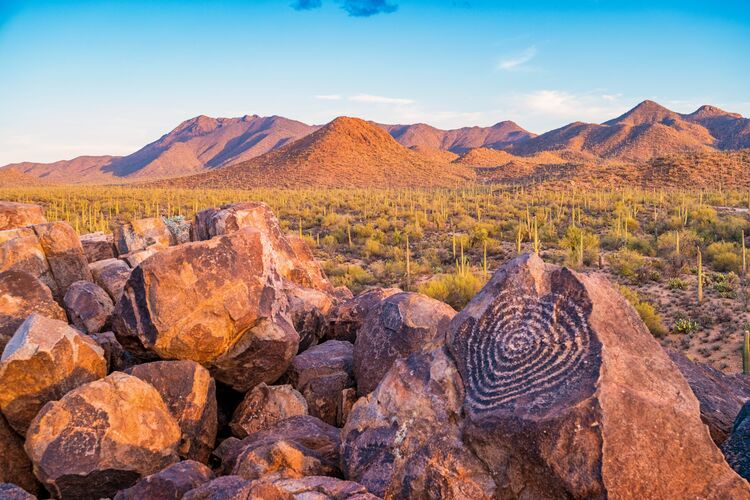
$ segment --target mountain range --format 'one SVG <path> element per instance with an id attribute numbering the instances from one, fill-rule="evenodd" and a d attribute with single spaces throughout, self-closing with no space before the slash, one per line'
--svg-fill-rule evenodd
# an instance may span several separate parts
<path id="1" fill-rule="evenodd" d="M 162 179 L 196 175 L 194 179 L 181 184 L 217 186 L 233 178 L 234 187 L 257 185 L 390 185 L 396 180 L 399 185 L 448 185 L 477 175 L 470 167 L 499 167 L 512 163 L 527 169 L 536 164 L 643 162 L 668 155 L 733 150 L 750 148 L 750 119 L 706 105 L 689 114 L 676 113 L 652 101 L 644 101 L 623 115 L 600 124 L 576 122 L 537 136 L 510 121 L 502 121 L 492 126 L 441 130 L 426 124 L 388 125 L 341 117 L 324 126 L 307 124 L 279 116 L 264 117 L 249 115 L 238 118 L 211 118 L 203 115 L 187 120 L 162 137 L 127 156 L 84 156 L 52 163 L 23 162 L 4 166 L 0 170 L 14 170 L 13 179 L 37 179 L 47 183 L 141 183 Z"/>

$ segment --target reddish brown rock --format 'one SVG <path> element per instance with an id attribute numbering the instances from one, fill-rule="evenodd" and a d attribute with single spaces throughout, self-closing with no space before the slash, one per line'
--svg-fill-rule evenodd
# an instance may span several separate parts
<path id="1" fill-rule="evenodd" d="M 292 284 L 285 286 L 289 305 L 289 312 L 294 326 L 300 337 L 299 352 L 303 352 L 311 346 L 316 345 L 324 333 L 326 324 L 326 316 L 334 305 L 333 297 L 325 292 L 308 288 L 302 288 Z"/>
<path id="2" fill-rule="evenodd" d="M 340 443 L 339 430 L 311 416 L 297 416 L 281 421 L 266 430 L 254 433 L 243 440 L 238 448 L 239 453 L 233 461 L 233 474 L 249 479 L 256 479 L 262 476 L 285 477 L 300 477 L 306 475 L 339 475 L 339 447 Z"/>
<path id="3" fill-rule="evenodd" d="M 218 425 L 216 392 L 215 383 L 206 369 L 192 361 L 160 361 L 132 366 L 127 373 L 147 382 L 156 388 L 180 427 L 182 436 L 178 451 L 181 457 L 206 463 L 214 447 Z"/>
<path id="4" fill-rule="evenodd" d="M 375 391 L 355 404 L 342 431 L 342 461 L 345 477 L 363 484 L 373 493 L 380 496 L 392 491 L 394 498 L 491 498 L 494 491 L 494 484 L 484 465 L 469 451 L 464 450 L 460 438 L 461 407 L 463 400 L 463 388 L 456 366 L 442 348 L 431 352 L 414 354 L 405 359 L 397 360 Z"/>
<path id="5" fill-rule="evenodd" d="M 29 427 L 25 448 L 34 465 L 36 475 L 55 497 L 82 499 L 112 498 L 117 491 L 130 487 L 141 478 L 157 472 L 178 460 L 177 449 L 180 439 L 180 429 L 157 391 L 149 384 L 135 377 L 117 372 L 103 379 L 81 386 L 65 395 L 61 400 L 46 404 Z"/>
<path id="6" fill-rule="evenodd" d="M 91 334 L 90 337 L 103 349 L 108 368 L 108 373 L 116 371 L 124 371 L 133 365 L 137 364 L 137 360 L 128 352 L 127 352 L 117 340 L 113 332 L 108 331 L 104 332 Z"/>
<path id="7" fill-rule="evenodd" d="M 354 373 L 357 383 L 358 395 L 363 396 L 372 392 L 396 359 L 403 358 L 414 352 L 432 350 L 444 344 L 447 325 L 455 314 L 454 310 L 446 304 L 421 294 L 405 292 L 393 295 L 381 301 L 370 311 L 357 335 L 354 347 Z"/>
<path id="8" fill-rule="evenodd" d="M 272 255 L 274 265 L 284 279 L 303 287 L 332 292 L 332 287 L 304 241 L 293 236 L 285 236 L 275 216 L 264 202 L 244 202 L 205 210 L 197 214 L 194 225 L 195 236 L 199 240 L 206 240 L 216 236 L 229 234 L 244 227 L 251 227 L 261 232 L 268 240 L 273 250 Z"/>
<path id="9" fill-rule="evenodd" d="M 358 399 L 356 388 L 353 387 L 342 390 L 341 395 L 341 401 L 338 411 L 336 427 L 344 427 L 354 405 Z"/>
<path id="10" fill-rule="evenodd" d="M 36 494 L 41 486 L 34 475 L 31 462 L 25 452 L 23 440 L 8 424 L 4 417 L 0 414 L 0 483 L 12 483 L 21 487 L 25 490 L 30 493 Z M 5 498 L 2 493 L 0 489 L 0 498 Z"/>
<path id="11" fill-rule="evenodd" d="M 286 314 L 287 302 L 271 260 L 270 249 L 262 235 L 253 229 L 245 229 L 207 241 L 186 244 L 163 250 L 134 269 L 115 312 L 113 326 L 118 339 L 127 350 L 144 355 L 150 354 L 169 359 L 190 359 L 207 367 L 215 378 L 239 391 L 245 391 L 262 382 L 271 383 L 283 374 L 297 350 L 299 339 Z"/>
<path id="12" fill-rule="evenodd" d="M 402 291 L 396 288 L 374 288 L 363 293 L 353 298 L 334 306 L 329 313 L 326 319 L 326 328 L 324 338 L 327 340 L 338 340 L 347 341 L 354 343 L 356 339 L 357 333 L 361 328 L 368 313 L 384 299 Z"/>
<path id="13" fill-rule="evenodd" d="M 29 315 L 36 313 L 57 320 L 68 321 L 65 312 L 54 300 L 48 287 L 32 275 L 23 271 L 7 271 L 0 274 L 0 353 L 18 328 Z"/>
<path id="14" fill-rule="evenodd" d="M 191 241 L 192 223 L 185 220 L 183 216 L 173 216 L 175 217 L 162 219 L 170 233 L 170 245 L 180 245 Z"/>
<path id="15" fill-rule="evenodd" d="M 749 485 L 729 468 L 700 419 L 700 405 L 683 377 L 632 308 L 602 275 L 581 276 L 567 269 L 544 264 L 536 255 L 522 255 L 499 270 L 480 293 L 452 320 L 446 341 L 465 386 L 463 442 L 489 467 L 497 486 L 498 498 L 608 497 L 613 498 L 750 498 Z"/>
<path id="16" fill-rule="evenodd" d="M 127 263 L 128 267 L 134 268 L 141 264 L 145 260 L 158 253 L 161 249 L 161 247 L 150 247 L 144 250 L 140 250 L 125 254 L 120 255 L 119 258 L 120 259 Z"/>
<path id="17" fill-rule="evenodd" d="M 105 376 L 107 369 L 103 351 L 93 340 L 74 329 L 64 322 L 47 318 L 33 313 L 18 329 L 7 345 L 0 359 L 0 409 L 12 427 L 23 435 L 31 421 L 46 402 L 58 400 L 74 388 Z"/>
<path id="18" fill-rule="evenodd" d="M 80 236 L 80 240 L 88 262 L 92 263 L 104 260 L 115 258 L 116 254 L 112 235 L 108 235 L 102 232 L 85 234 Z"/>
<path id="19" fill-rule="evenodd" d="M 243 400 L 237 408 L 229 425 L 234 435 L 243 438 L 252 433 L 266 429 L 277 422 L 293 416 L 308 415 L 307 403 L 304 397 L 290 385 L 268 386 L 262 382 L 246 394 Z"/>
<path id="20" fill-rule="evenodd" d="M 258 448 L 266 447 L 280 441 L 292 442 L 307 450 L 309 454 L 318 457 L 322 462 L 332 466 L 339 463 L 339 449 L 340 443 L 339 430 L 312 416 L 295 416 L 278 422 L 264 430 L 256 432 L 241 440 L 234 438 L 230 438 L 221 443 L 213 453 L 219 464 L 217 474 L 230 474 L 238 465 L 241 457 L 246 451 Z"/>
<path id="21" fill-rule="evenodd" d="M 131 273 L 131 269 L 125 261 L 118 259 L 107 259 L 90 264 L 89 267 L 95 282 L 108 293 L 114 304 L 116 305 L 122 295 L 126 283 Z"/>
<path id="22" fill-rule="evenodd" d="M 11 271 L 24 271 L 37 278 L 50 288 L 54 297 L 61 297 L 58 286 L 53 276 L 43 249 L 32 227 L 0 231 L 0 272 Z"/>
<path id="23" fill-rule="evenodd" d="M 291 500 L 293 497 L 285 495 L 279 490 L 272 485 L 266 484 L 259 484 L 234 475 L 230 475 L 217 478 L 185 494 L 182 500 Z"/>
<path id="24" fill-rule="evenodd" d="M 744 404 L 735 421 L 730 434 L 721 447 L 729 465 L 741 476 L 748 481 L 750 476 L 750 402 Z"/>
<path id="25" fill-rule="evenodd" d="M 145 250 L 150 247 L 165 248 L 170 245 L 171 235 L 169 230 L 161 217 L 155 217 L 130 221 L 119 225 L 115 226 L 113 233 L 113 238 L 115 246 L 119 255 L 122 255 Z"/>
<path id="26" fill-rule="evenodd" d="M 28 226 L 36 224 L 41 224 L 47 222 L 41 207 L 37 205 L 18 203 L 7 201 L 0 201 L 0 231 Z"/>
<path id="27" fill-rule="evenodd" d="M 309 413 L 331 425 L 336 425 L 341 419 L 340 411 L 343 407 L 342 400 L 342 391 L 355 386 L 353 374 L 353 348 L 352 343 L 332 340 L 312 347 L 294 358 L 288 372 L 288 381 L 306 398 Z"/>
<path id="28" fill-rule="evenodd" d="M 49 264 L 50 269 L 59 290 L 60 295 L 64 295 L 68 287 L 73 283 L 80 280 L 91 281 L 92 277 L 88 267 L 88 263 L 79 238 L 74 229 L 68 224 L 64 222 L 54 222 L 32 226 L 35 232 Z"/>
<path id="29" fill-rule="evenodd" d="M 162 500 L 181 499 L 186 493 L 207 483 L 214 479 L 214 474 L 206 465 L 192 460 L 187 460 L 172 465 L 158 472 L 143 478 L 130 488 L 120 491 L 115 495 L 114 500 Z"/>
<path id="30" fill-rule="evenodd" d="M 109 326 L 111 315 L 114 309 L 112 300 L 105 290 L 94 283 L 89 281 L 77 281 L 70 285 L 63 299 L 64 305 L 72 324 L 85 333 L 90 334 L 100 332 Z"/>
<path id="31" fill-rule="evenodd" d="M 667 350 L 669 356 L 678 367 L 692 389 L 700 404 L 702 421 L 708 426 L 712 438 L 717 445 L 721 445 L 731 433 L 734 422 L 744 403 L 750 399 L 750 377 L 743 375 L 729 375 L 704 364 L 691 361 L 682 354 L 672 350 Z"/>
<path id="32" fill-rule="evenodd" d="M 266 480 L 256 481 L 256 484 L 269 483 L 282 492 L 289 494 L 296 500 L 316 499 L 323 500 L 377 500 L 377 497 L 368 492 L 366 488 L 358 483 L 325 476 L 309 476 L 298 478 L 284 478 L 273 480 Z"/>
<path id="33" fill-rule="evenodd" d="M 7 483 L 0 483 L 0 497 L 4 500 L 36 500 L 37 497 L 29 493 L 15 484 Z"/>

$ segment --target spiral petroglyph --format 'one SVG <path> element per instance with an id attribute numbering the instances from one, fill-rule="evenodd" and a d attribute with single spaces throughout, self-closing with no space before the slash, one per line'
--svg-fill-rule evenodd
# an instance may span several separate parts
<path id="1" fill-rule="evenodd" d="M 517 290 L 507 289 L 501 291 L 490 306 L 478 320 L 465 322 L 462 329 L 465 357 L 465 375 L 466 397 L 474 411 L 479 412 L 494 410 L 521 397 L 530 398 L 542 393 L 552 393 L 572 379 L 585 364 L 591 351 L 592 335 L 587 319 L 588 312 L 585 304 L 579 304 L 559 293 L 550 293 L 541 297 L 522 293 Z"/>

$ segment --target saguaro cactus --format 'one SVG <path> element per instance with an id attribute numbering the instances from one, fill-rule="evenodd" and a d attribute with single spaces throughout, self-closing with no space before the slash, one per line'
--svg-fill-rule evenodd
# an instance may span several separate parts
<path id="1" fill-rule="evenodd" d="M 703 273 L 702 260 L 702 256 L 700 248 L 697 253 L 697 266 L 698 288 L 698 302 L 702 304 L 703 298 Z"/>

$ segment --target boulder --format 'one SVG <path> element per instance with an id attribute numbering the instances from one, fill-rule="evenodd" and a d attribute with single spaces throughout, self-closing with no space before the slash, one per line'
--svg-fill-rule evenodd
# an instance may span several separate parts
<path id="1" fill-rule="evenodd" d="M 292 500 L 292 496 L 285 496 L 278 490 L 265 484 L 258 484 L 235 475 L 230 475 L 217 478 L 210 482 L 190 491 L 184 495 L 182 500 Z"/>
<path id="2" fill-rule="evenodd" d="M 149 247 L 149 248 L 142 250 L 135 251 L 130 253 L 120 255 L 119 258 L 120 259 L 127 263 L 128 267 L 134 268 L 150 257 L 158 253 L 162 248 L 160 247 Z"/>
<path id="3" fill-rule="evenodd" d="M 318 343 L 324 333 L 326 322 L 325 318 L 334 304 L 332 296 L 325 292 L 309 288 L 303 288 L 290 283 L 285 287 L 289 305 L 289 312 L 293 324 L 300 337 L 299 353 Z"/>
<path id="4" fill-rule="evenodd" d="M 112 299 L 104 289 L 90 281 L 78 281 L 71 284 L 64 296 L 63 302 L 71 322 L 76 327 L 85 333 L 90 334 L 100 332 L 109 326 L 111 315 L 114 309 Z"/>
<path id="5" fill-rule="evenodd" d="M 306 416 L 297 416 L 281 421 L 265 430 L 254 433 L 242 440 L 240 445 L 235 448 L 236 458 L 230 459 L 233 463 L 232 473 L 248 479 L 257 479 L 263 476 L 284 477 L 300 477 L 306 475 L 339 475 L 339 449 L 340 443 L 339 430 L 314 417 Z"/>
<path id="6" fill-rule="evenodd" d="M 166 359 L 189 359 L 206 366 L 217 380 L 243 393 L 261 382 L 272 383 L 283 374 L 297 350 L 299 338 L 286 314 L 287 302 L 269 255 L 270 250 L 261 233 L 250 228 L 206 241 L 186 244 L 163 250 L 134 269 L 115 312 L 113 326 L 118 339 L 126 349 L 143 356 L 154 355 Z"/>
<path id="7" fill-rule="evenodd" d="M 538 256 L 526 254 L 503 266 L 450 324 L 446 343 L 463 381 L 464 389 L 462 441 L 488 466 L 496 484 L 498 498 L 608 497 L 613 498 L 750 498 L 749 486 L 727 465 L 701 421 L 699 404 L 685 379 L 625 299 L 602 275 L 581 275 L 564 268 L 544 264 Z"/>
<path id="8" fill-rule="evenodd" d="M 0 483 L 12 483 L 21 487 L 30 493 L 36 494 L 41 486 L 34 475 L 31 462 L 25 452 L 23 439 L 17 434 L 13 430 L 8 424 L 4 417 L 0 413 Z M 5 498 L 1 489 L 0 491 L 0 498 Z"/>
<path id="9" fill-rule="evenodd" d="M 296 500 L 316 499 L 325 500 L 377 500 L 377 497 L 368 492 L 366 488 L 358 483 L 325 476 L 309 476 L 298 478 L 281 478 L 273 480 L 264 479 L 253 484 L 256 488 L 263 484 L 275 487 L 280 493 L 286 493 Z M 275 497 L 263 497 L 271 499 Z"/>
<path id="10" fill-rule="evenodd" d="M 79 280 L 92 281 L 92 277 L 88 267 L 88 261 L 84 253 L 79 237 L 73 228 L 65 222 L 54 222 L 33 226 L 35 232 L 49 264 L 50 269 L 58 288 L 61 297 L 71 284 Z"/>
<path id="11" fill-rule="evenodd" d="M 740 374 L 732 375 L 726 374 L 707 365 L 689 360 L 685 355 L 671 349 L 667 351 L 671 359 L 677 366 L 687 381 L 700 404 L 700 412 L 702 421 L 708 426 L 712 438 L 717 445 L 721 445 L 729 436 L 736 418 L 746 401 L 750 400 L 750 377 Z"/>
<path id="12" fill-rule="evenodd" d="M 150 247 L 165 248 L 170 245 L 171 238 L 171 234 L 161 217 L 155 217 L 136 220 L 116 225 L 113 232 L 113 238 L 118 254 L 122 255 L 145 250 Z"/>
<path id="13" fill-rule="evenodd" d="M 59 399 L 74 388 L 105 376 L 107 369 L 103 351 L 93 340 L 61 321 L 47 318 L 35 313 L 25 320 L 7 344 L 0 360 L 0 409 L 12 427 L 23 436 L 32 420 L 45 403 Z"/>
<path id="14" fill-rule="evenodd" d="M 192 226 L 191 222 L 185 220 L 183 216 L 177 216 L 170 218 L 164 218 L 163 220 L 170 234 L 170 246 L 178 245 L 190 242 L 191 240 Z"/>
<path id="15" fill-rule="evenodd" d="M 333 306 L 326 319 L 326 327 L 324 336 L 325 340 L 340 340 L 354 343 L 358 332 L 361 328 L 368 313 L 384 299 L 402 291 L 396 288 L 374 288 L 341 303 Z"/>
<path id="16" fill-rule="evenodd" d="M 348 342 L 331 340 L 319 345 L 312 347 L 294 358 L 287 374 L 289 382 L 305 397 L 310 414 L 331 425 L 336 425 L 341 419 L 340 410 L 343 406 L 342 401 L 342 391 L 355 386 L 353 371 L 353 353 L 354 347 Z"/>
<path id="17" fill-rule="evenodd" d="M 118 303 L 128 279 L 131 273 L 131 269 L 125 261 L 118 259 L 109 259 L 91 263 L 89 267 L 95 282 L 108 293 L 114 304 Z"/>
<path id="18" fill-rule="evenodd" d="M 345 477 L 361 483 L 379 497 L 391 492 L 394 498 L 425 498 L 429 492 L 431 498 L 491 498 L 495 488 L 489 473 L 481 462 L 469 451 L 465 450 L 460 438 L 461 407 L 463 402 L 463 385 L 454 363 L 442 348 L 429 352 L 420 352 L 396 361 L 376 390 L 355 404 L 343 429 L 341 451 Z"/>
<path id="19" fill-rule="evenodd" d="M 103 350 L 105 359 L 107 361 L 108 373 L 116 371 L 124 371 L 128 368 L 137 364 L 137 360 L 128 352 L 122 346 L 117 340 L 113 332 L 107 330 L 106 332 L 96 333 L 89 335 Z"/>
<path id="20" fill-rule="evenodd" d="M 267 386 L 265 383 L 261 383 L 246 394 L 243 400 L 236 409 L 229 425 L 234 435 L 243 438 L 252 433 L 266 429 L 277 422 L 293 416 L 308 415 L 307 403 L 304 397 L 290 385 Z"/>
<path id="21" fill-rule="evenodd" d="M 332 287 L 304 241 L 294 236 L 285 236 L 275 216 L 267 204 L 260 202 L 245 202 L 204 210 L 196 215 L 194 226 L 195 237 L 199 240 L 206 240 L 217 236 L 229 234 L 244 227 L 251 227 L 261 232 L 268 240 L 273 250 L 272 255 L 275 266 L 284 279 L 300 286 L 330 292 Z"/>
<path id="22" fill-rule="evenodd" d="M 293 443 L 302 449 L 307 450 L 308 455 L 315 456 L 322 462 L 332 466 L 339 463 L 339 449 L 340 443 L 339 430 L 312 416 L 295 416 L 280 421 L 263 430 L 250 434 L 245 439 L 230 438 L 221 443 L 213 453 L 218 462 L 217 473 L 222 475 L 231 473 L 238 467 L 242 457 L 246 452 L 250 453 L 254 449 L 260 449 L 281 441 Z"/>
<path id="23" fill-rule="evenodd" d="M 180 427 L 182 436 L 178 452 L 182 458 L 207 463 L 215 442 L 218 424 L 216 390 L 215 383 L 207 370 L 194 361 L 161 361 L 137 365 L 128 369 L 127 373 L 147 382 L 156 388 Z"/>
<path id="24" fill-rule="evenodd" d="M 108 235 L 102 232 L 85 234 L 80 236 L 81 243 L 88 262 L 92 263 L 104 260 L 115 258 L 116 254 L 112 235 Z"/>
<path id="25" fill-rule="evenodd" d="M 54 301 L 50 288 L 32 275 L 23 271 L 8 271 L 0 273 L 0 353 L 18 328 L 33 312 L 56 320 L 67 321 L 65 311 Z"/>
<path id="26" fill-rule="evenodd" d="M 37 497 L 29 493 L 15 484 L 7 483 L 0 483 L 0 497 L 4 500 L 36 500 Z"/>
<path id="27" fill-rule="evenodd" d="M 354 347 L 354 373 L 357 383 L 358 395 L 363 396 L 372 392 L 396 359 L 405 357 L 414 352 L 432 350 L 444 344 L 446 329 L 455 312 L 449 305 L 418 293 L 402 292 L 388 297 L 380 302 L 370 311 L 357 335 Z"/>
<path id="28" fill-rule="evenodd" d="M 42 208 L 38 205 L 18 203 L 7 201 L 0 201 L 0 231 L 28 226 L 36 224 L 41 224 L 47 222 Z"/>
<path id="29" fill-rule="evenodd" d="M 29 427 L 25 448 L 34 465 L 35 474 L 55 497 L 85 499 L 112 498 L 118 490 L 129 488 L 141 478 L 157 472 L 178 461 L 177 447 L 180 441 L 180 429 L 158 392 L 149 384 L 133 376 L 117 372 L 103 379 L 78 387 L 59 400 L 46 404 Z"/>
<path id="30" fill-rule="evenodd" d="M 49 288 L 56 299 L 61 297 L 60 291 L 51 271 L 43 249 L 32 227 L 0 231 L 0 272 L 11 271 L 24 271 L 37 278 Z"/>
<path id="31" fill-rule="evenodd" d="M 336 427 L 344 427 L 352 410 L 353 406 L 358 400 L 356 388 L 353 387 L 342 390 L 341 395 L 341 402 L 338 411 Z"/>
<path id="32" fill-rule="evenodd" d="M 181 499 L 186 493 L 203 485 L 214 479 L 214 474 L 206 465 L 192 460 L 186 460 L 172 465 L 160 471 L 145 477 L 129 488 L 120 491 L 115 495 L 114 500 L 134 500 Z"/>
<path id="33" fill-rule="evenodd" d="M 746 402 L 742 407 L 734 423 L 730 434 L 721 447 L 728 463 L 738 474 L 747 480 L 750 480 L 750 417 L 750 402 Z"/>

